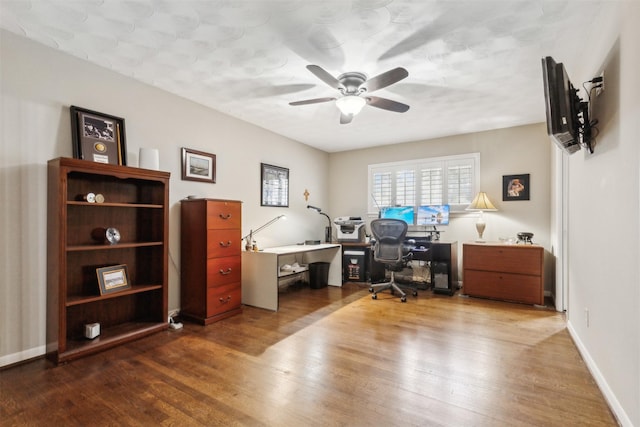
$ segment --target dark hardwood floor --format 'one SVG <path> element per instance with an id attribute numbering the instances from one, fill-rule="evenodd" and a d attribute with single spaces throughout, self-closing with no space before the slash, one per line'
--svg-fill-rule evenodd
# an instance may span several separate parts
<path id="1" fill-rule="evenodd" d="M 394 426 L 518 426 L 617 425 L 612 415 L 567 332 L 563 315 L 553 311 L 522 305 L 459 297 L 438 296 L 424 290 L 404 304 L 386 292 L 373 301 L 364 286 L 350 283 L 341 288 L 295 289 L 281 294 L 281 310 L 276 313 L 245 306 L 242 314 L 205 327 L 185 322 L 184 330 L 164 332 L 58 367 L 43 358 L 0 371 L 0 425 L 144 425 Z"/>

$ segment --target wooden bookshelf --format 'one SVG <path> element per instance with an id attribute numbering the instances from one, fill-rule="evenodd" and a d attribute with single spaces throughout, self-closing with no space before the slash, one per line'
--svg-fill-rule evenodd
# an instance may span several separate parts
<path id="1" fill-rule="evenodd" d="M 79 159 L 59 158 L 48 161 L 47 351 L 48 357 L 56 363 L 66 362 L 166 329 L 168 316 L 168 217 L 169 173 L 123 166 L 104 164 Z M 97 267 L 126 264 L 130 287 L 117 292 L 101 295 L 98 284 Z M 118 243 L 111 244 L 96 237 L 96 230 L 115 226 L 122 236 Z M 84 326 L 91 323 L 100 323 L 100 335 L 92 340 L 84 337 Z M 89 192 L 104 195 L 104 203 L 89 202 L 82 200 Z"/>

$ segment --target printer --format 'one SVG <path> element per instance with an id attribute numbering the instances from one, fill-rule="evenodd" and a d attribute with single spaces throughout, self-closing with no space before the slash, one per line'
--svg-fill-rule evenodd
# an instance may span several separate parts
<path id="1" fill-rule="evenodd" d="M 345 216 L 343 217 L 338 217 L 334 219 L 334 223 L 337 229 L 337 238 L 338 242 L 365 242 L 365 221 L 361 217 Z"/>

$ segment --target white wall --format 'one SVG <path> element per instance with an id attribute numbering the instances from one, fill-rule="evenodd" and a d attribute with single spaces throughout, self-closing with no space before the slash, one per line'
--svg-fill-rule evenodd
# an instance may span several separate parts
<path id="1" fill-rule="evenodd" d="M 483 237 L 487 240 L 498 241 L 500 237 L 516 237 L 517 232 L 526 231 L 533 232 L 535 242 L 549 249 L 550 217 L 550 175 L 551 171 L 549 141 L 544 123 L 449 137 L 425 141 L 397 144 L 363 150 L 357 150 L 331 154 L 329 179 L 331 215 L 336 216 L 358 216 L 367 217 L 367 206 L 369 195 L 366 178 L 369 164 L 479 152 L 481 167 L 481 189 L 486 192 L 498 210 L 497 212 L 486 212 L 484 216 L 487 227 Z M 475 225 L 478 213 L 465 213 L 452 216 L 449 226 L 442 228 L 441 240 L 458 241 L 459 263 L 461 268 L 461 243 L 477 239 Z M 502 175 L 523 174 L 530 173 L 530 201 L 502 201 Z M 547 273 L 546 288 L 550 290 L 553 284 L 553 276 Z M 547 268 L 552 268 L 553 262 L 547 262 Z"/>
<path id="2" fill-rule="evenodd" d="M 575 82 L 587 81 L 605 70 L 605 90 L 601 96 L 593 99 L 593 117 L 598 119 L 600 132 L 594 154 L 576 153 L 569 158 L 569 265 L 568 325 L 570 331 L 599 384 L 623 425 L 640 425 L 640 252 L 639 248 L 640 232 L 640 152 L 638 139 L 640 134 L 640 86 L 638 74 L 640 67 L 640 27 L 636 24 L 640 18 L 640 2 L 621 2 L 618 16 L 602 18 L 602 25 L 584 60 L 585 66 L 579 67 L 575 64 L 568 64 L 571 79 Z"/>
<path id="3" fill-rule="evenodd" d="M 69 105 L 75 105 L 125 118 L 129 166 L 137 166 L 139 147 L 154 147 L 160 149 L 160 169 L 171 172 L 170 189 L 170 246 L 169 309 L 179 309 L 180 221 L 180 199 L 188 195 L 243 200 L 243 235 L 282 213 L 287 214 L 287 221 L 279 221 L 255 236 L 260 247 L 300 242 L 311 238 L 322 239 L 326 218 L 306 209 L 305 188 L 311 193 L 308 203 L 328 206 L 328 154 L 293 141 L 120 75 L 3 31 L 0 35 L 2 100 L 0 161 L 0 366 L 43 354 L 45 341 L 46 286 L 46 162 L 51 158 L 72 156 Z M 260 162 L 290 168 L 290 208 L 260 207 Z M 181 180 L 181 146 L 217 154 L 217 184 L 208 184 Z"/>

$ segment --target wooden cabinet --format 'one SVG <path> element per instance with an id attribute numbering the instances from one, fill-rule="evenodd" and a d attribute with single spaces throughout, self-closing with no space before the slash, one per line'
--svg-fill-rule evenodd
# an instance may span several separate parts
<path id="1" fill-rule="evenodd" d="M 206 325 L 241 312 L 241 202 L 228 200 L 200 199 L 188 199 L 181 202 L 181 316 Z"/>
<path id="2" fill-rule="evenodd" d="M 168 308 L 168 215 L 169 173 L 115 165 L 102 164 L 78 159 L 58 158 L 48 162 L 48 190 L 47 331 L 47 354 L 56 363 L 64 362 L 114 346 L 167 328 Z M 96 268 L 121 264 L 127 265 L 128 287 L 116 292 L 101 295 Z M 114 226 L 120 233 L 120 241 L 114 245 L 101 239 L 105 229 Z M 100 335 L 92 340 L 85 338 L 85 324 L 100 323 Z M 100 195 L 93 199 L 86 200 L 89 193 Z"/>
<path id="3" fill-rule="evenodd" d="M 499 299 L 509 301 L 544 305 L 544 273 L 543 266 L 544 250 L 541 246 L 533 245 L 521 245 L 485 244 L 464 243 L 463 248 L 463 263 L 464 277 L 463 288 L 466 295 Z"/>

